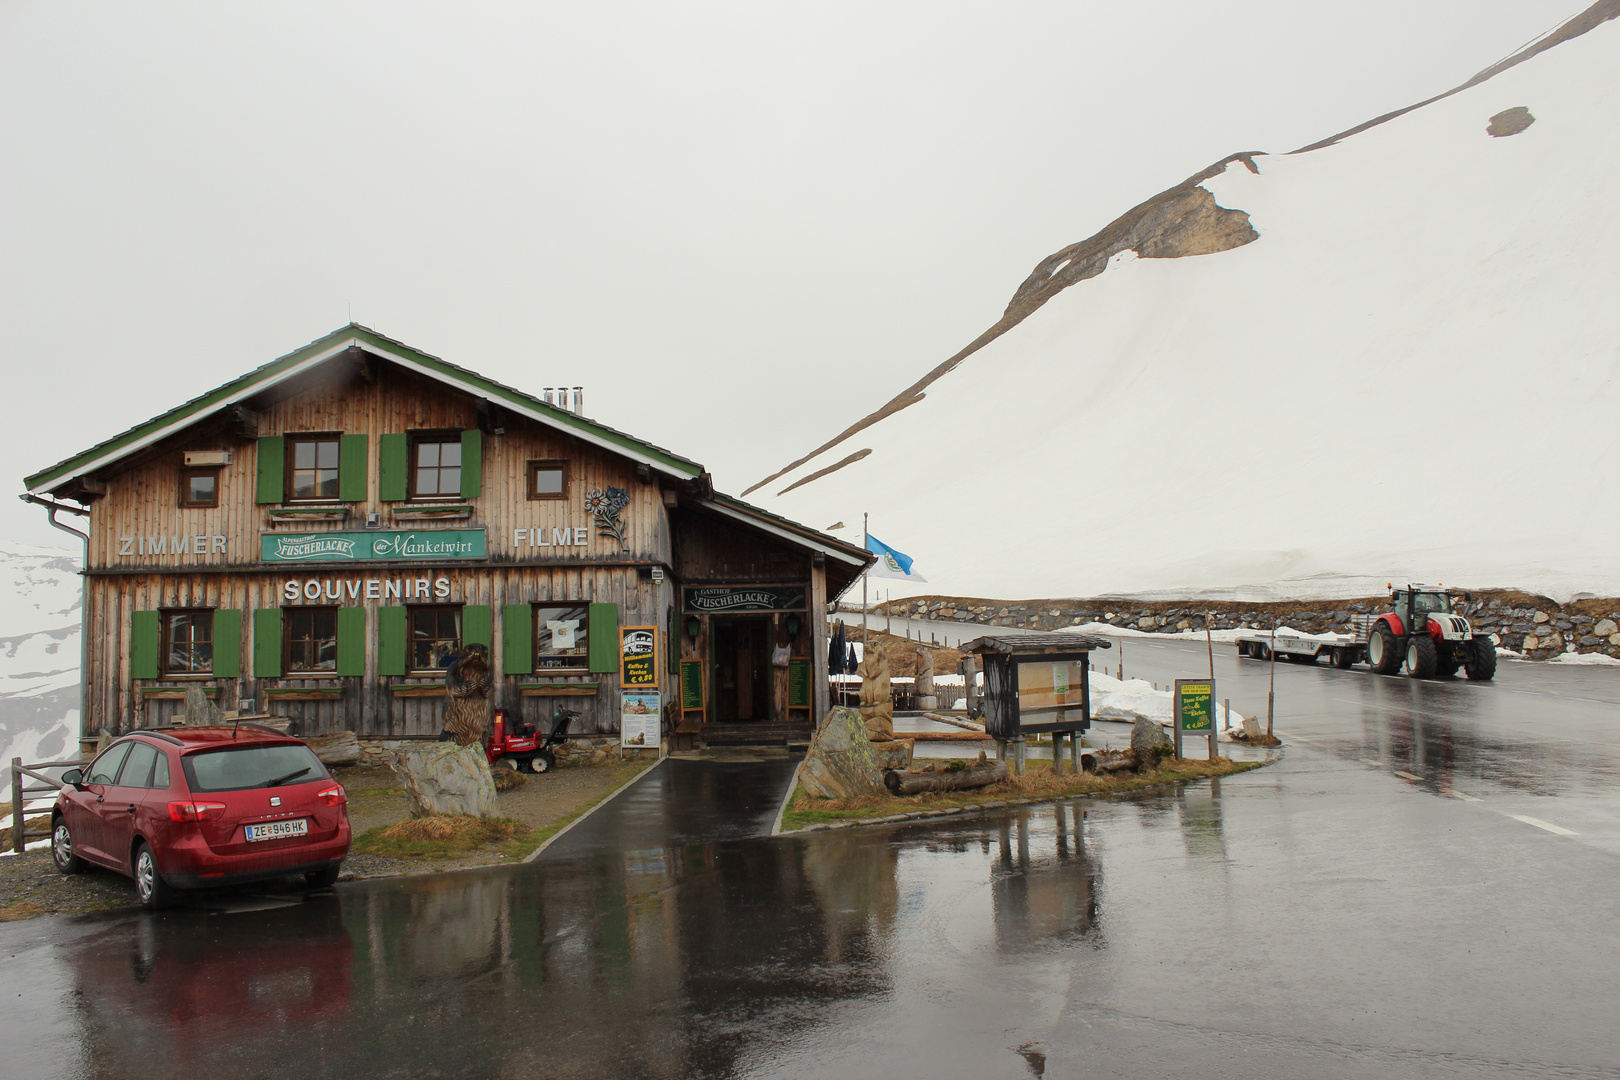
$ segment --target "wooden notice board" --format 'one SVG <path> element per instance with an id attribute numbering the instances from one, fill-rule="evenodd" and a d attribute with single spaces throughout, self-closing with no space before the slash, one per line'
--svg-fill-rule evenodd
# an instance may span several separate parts
<path id="1" fill-rule="evenodd" d="M 620 683 L 623 688 L 657 687 L 659 683 L 659 673 L 656 661 L 656 646 L 657 628 L 653 626 L 621 626 L 620 631 Z"/>
<path id="2" fill-rule="evenodd" d="M 788 699 L 787 703 L 789 710 L 803 709 L 809 711 L 812 707 L 812 691 L 813 669 L 811 657 L 791 657 L 788 666 Z"/>
<path id="3" fill-rule="evenodd" d="M 679 667 L 680 719 L 676 731 L 682 734 L 689 734 L 697 731 L 703 723 L 706 704 L 704 689 L 703 664 L 702 659 L 681 659 Z"/>

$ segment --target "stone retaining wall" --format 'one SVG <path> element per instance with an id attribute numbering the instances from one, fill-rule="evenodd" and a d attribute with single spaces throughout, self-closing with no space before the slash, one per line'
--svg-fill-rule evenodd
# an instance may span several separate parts
<path id="1" fill-rule="evenodd" d="M 873 606 L 875 613 L 940 621 L 1049 630 L 1094 623 L 1153 633 L 1203 631 L 1207 621 L 1212 629 L 1270 629 L 1275 623 L 1309 633 L 1352 632 L 1356 619 L 1388 610 L 1388 597 L 1340 601 L 1284 602 L 1246 605 L 1190 601 L 1068 600 L 1000 602 L 947 597 L 921 597 Z M 1455 610 L 1471 619 L 1477 628 L 1492 633 L 1503 647 L 1523 652 L 1535 659 L 1548 659 L 1564 653 L 1597 653 L 1620 658 L 1620 601 L 1586 601 L 1564 606 L 1541 597 L 1527 603 L 1520 595 L 1508 599 L 1481 593 L 1471 602 L 1460 602 Z"/>
<path id="2" fill-rule="evenodd" d="M 600 738 L 573 738 L 555 749 L 559 765 L 565 764 L 569 759 L 602 761 L 613 755 L 620 749 L 618 737 Z M 360 743 L 360 764 L 366 766 L 381 766 L 386 764 L 385 753 L 402 748 L 421 745 L 426 739 L 409 739 L 361 738 Z M 656 749 L 625 748 L 622 754 L 627 760 L 658 753 Z"/>

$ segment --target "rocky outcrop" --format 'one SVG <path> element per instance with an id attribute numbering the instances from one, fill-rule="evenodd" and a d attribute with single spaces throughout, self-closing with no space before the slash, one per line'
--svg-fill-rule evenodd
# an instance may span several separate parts
<path id="1" fill-rule="evenodd" d="M 899 739 L 886 742 L 874 742 L 872 745 L 880 770 L 905 770 L 910 768 L 913 756 L 915 739 Z"/>
<path id="2" fill-rule="evenodd" d="M 496 791 L 484 751 L 477 745 L 463 747 L 447 742 L 437 742 L 392 752 L 388 762 L 400 778 L 411 814 L 418 817 L 433 814 L 484 817 L 498 816 L 499 809 Z"/>
<path id="3" fill-rule="evenodd" d="M 1505 137 L 1515 135 L 1523 131 L 1535 122 L 1535 118 L 1526 107 L 1519 106 L 1499 112 L 1491 117 L 1487 126 L 1487 134 L 1493 137 Z"/>
<path id="4" fill-rule="evenodd" d="M 799 782 L 812 797 L 832 799 L 883 793 L 882 766 L 866 733 L 866 725 L 859 711 L 840 705 L 832 709 L 818 729 L 800 770 Z"/>

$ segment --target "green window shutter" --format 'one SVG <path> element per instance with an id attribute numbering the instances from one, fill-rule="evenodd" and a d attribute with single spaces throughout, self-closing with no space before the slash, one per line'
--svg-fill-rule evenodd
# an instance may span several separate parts
<path id="1" fill-rule="evenodd" d="M 241 674 L 241 612 L 236 609 L 216 609 L 213 615 L 213 650 L 212 673 L 219 678 L 238 678 Z"/>
<path id="2" fill-rule="evenodd" d="M 336 614 L 336 663 L 335 674 L 339 676 L 363 676 L 365 672 L 365 612 L 363 608 L 340 608 Z"/>
<path id="3" fill-rule="evenodd" d="M 462 610 L 462 619 L 461 636 L 463 645 L 480 644 L 493 649 L 492 610 L 489 605 L 465 605 Z"/>
<path id="4" fill-rule="evenodd" d="M 391 607 L 378 607 L 377 612 L 377 662 L 376 673 L 380 676 L 404 676 L 408 670 L 407 641 L 407 612 L 403 606 Z"/>
<path id="5" fill-rule="evenodd" d="M 482 432 L 476 429 L 462 432 L 461 498 L 468 499 L 479 497 L 481 490 Z"/>
<path id="6" fill-rule="evenodd" d="M 340 438 L 339 469 L 339 500 L 343 502 L 363 502 L 367 500 L 368 439 L 365 434 L 342 434 Z"/>
<path id="7" fill-rule="evenodd" d="M 404 434 L 382 434 L 378 440 L 379 464 L 379 500 L 390 502 L 405 501 L 408 497 L 409 448 L 408 437 Z"/>
<path id="8" fill-rule="evenodd" d="M 260 437 L 257 441 L 257 472 L 256 503 L 261 504 L 278 504 L 283 501 L 285 486 L 284 470 L 285 448 L 285 438 L 281 436 Z"/>
<path id="9" fill-rule="evenodd" d="M 589 605 L 588 624 L 588 642 L 589 670 L 593 673 L 617 673 L 619 669 L 619 610 L 617 605 L 593 603 Z"/>
<path id="10" fill-rule="evenodd" d="M 160 628 L 160 612 L 154 611 L 136 611 L 132 613 L 130 654 L 131 660 L 131 679 L 153 679 L 159 676 Z"/>
<path id="11" fill-rule="evenodd" d="M 529 604 L 503 606 L 502 623 L 502 670 L 505 675 L 531 674 L 534 648 L 533 609 Z"/>
<path id="12" fill-rule="evenodd" d="M 252 625 L 253 641 L 253 675 L 259 678 L 271 678 L 280 677 L 282 673 L 282 610 L 278 608 L 256 609 L 253 613 Z"/>

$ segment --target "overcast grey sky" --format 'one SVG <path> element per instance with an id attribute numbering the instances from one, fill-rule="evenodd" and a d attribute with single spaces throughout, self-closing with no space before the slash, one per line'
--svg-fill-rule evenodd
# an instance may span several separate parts
<path id="1" fill-rule="evenodd" d="M 77 3 L 3 1 L 0 15 L 0 360 L 5 376 L 0 449 L 18 493 L 22 477 L 325 333 L 353 320 L 522 388 L 583 383 L 588 414 L 701 461 L 734 493 L 827 437 L 983 331 L 1038 260 L 1234 150 L 1285 151 L 1453 86 L 1583 8 L 1582 0 L 1368 0 L 1355 4 L 1261 2 L 877 3 Z M 60 544 L 38 509 L 0 498 L 0 539 Z M 961 442 L 918 449 L 925 467 L 944 467 Z"/>

